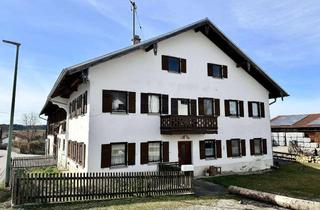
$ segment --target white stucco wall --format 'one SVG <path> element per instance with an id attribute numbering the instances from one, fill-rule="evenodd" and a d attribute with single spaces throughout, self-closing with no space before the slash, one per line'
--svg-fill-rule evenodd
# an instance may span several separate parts
<path id="1" fill-rule="evenodd" d="M 175 37 L 158 43 L 158 55 L 154 55 L 152 50 L 148 52 L 140 50 L 95 66 L 89 69 L 90 88 L 88 92 L 88 104 L 90 104 L 90 114 L 84 117 L 90 119 L 89 130 L 89 143 L 87 149 L 88 153 L 86 166 L 88 171 L 135 171 L 156 170 L 156 165 L 146 165 L 140 166 L 140 142 L 161 140 L 170 142 L 170 161 L 178 161 L 177 143 L 184 135 L 160 135 L 160 116 L 154 115 L 140 114 L 140 92 L 147 92 L 169 94 L 169 113 L 171 113 L 170 106 L 170 98 L 185 98 L 198 99 L 198 97 L 206 97 L 219 98 L 221 115 L 218 119 L 218 134 L 194 135 L 187 135 L 190 141 L 193 141 L 192 148 L 193 154 L 192 161 L 199 175 L 203 167 L 210 165 L 222 166 L 223 171 L 238 171 L 263 169 L 272 166 L 272 154 L 268 91 L 241 68 L 236 68 L 236 63 L 202 34 L 189 31 Z M 136 165 L 123 168 L 111 169 L 100 169 L 101 155 L 101 144 L 117 142 L 136 142 Z M 118 114 L 102 113 L 102 89 L 132 91 L 136 92 L 136 114 Z M 199 140 L 205 139 L 222 139 L 222 158 L 217 160 L 199 160 Z M 187 74 L 176 74 L 161 70 L 161 55 L 169 55 L 187 59 Z M 246 139 L 247 156 L 240 158 L 226 158 L 226 139 L 239 138 Z M 238 118 L 224 117 L 224 99 L 236 99 L 244 101 L 245 118 Z M 250 156 L 249 139 L 259 137 L 266 138 L 268 143 L 268 155 L 257 157 Z M 216 79 L 207 76 L 207 62 L 228 65 L 228 79 Z M 260 101 L 265 103 L 266 117 L 261 119 L 248 118 L 247 101 Z M 80 139 L 86 141 L 88 129 L 85 125 L 87 119 L 73 124 L 70 121 L 69 130 L 70 139 Z"/>

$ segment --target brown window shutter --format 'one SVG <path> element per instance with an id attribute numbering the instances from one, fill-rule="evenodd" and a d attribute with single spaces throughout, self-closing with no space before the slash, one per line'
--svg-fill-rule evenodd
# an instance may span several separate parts
<path id="1" fill-rule="evenodd" d="M 226 142 L 227 148 L 227 157 L 232 157 L 232 147 L 231 140 L 227 140 Z"/>
<path id="2" fill-rule="evenodd" d="M 148 94 L 146 93 L 141 93 L 141 102 L 140 107 L 141 105 L 140 109 L 141 107 L 141 113 L 148 113 Z"/>
<path id="3" fill-rule="evenodd" d="M 191 99 L 190 102 L 191 109 L 190 110 L 190 115 L 192 116 L 196 116 L 197 114 L 197 110 L 196 103 L 197 103 L 195 99 Z"/>
<path id="4" fill-rule="evenodd" d="M 171 114 L 174 115 L 178 115 L 178 100 L 174 98 L 171 98 Z"/>
<path id="5" fill-rule="evenodd" d="M 128 165 L 135 165 L 135 143 L 128 143 Z"/>
<path id="6" fill-rule="evenodd" d="M 169 142 L 163 142 L 162 149 L 162 161 L 165 162 L 169 162 Z"/>
<path id="7" fill-rule="evenodd" d="M 248 102 L 248 116 L 251 117 L 253 116 L 252 106 L 252 102 Z"/>
<path id="8" fill-rule="evenodd" d="M 217 140 L 215 141 L 216 143 L 216 157 L 218 158 L 222 158 L 222 153 L 221 140 Z"/>
<path id="9" fill-rule="evenodd" d="M 263 154 L 267 154 L 267 139 L 262 139 L 262 146 Z"/>
<path id="10" fill-rule="evenodd" d="M 200 159 L 205 159 L 205 141 L 199 141 L 199 145 L 200 155 Z"/>
<path id="11" fill-rule="evenodd" d="M 104 144 L 102 145 L 101 146 L 101 168 L 106 168 L 111 166 L 111 145 L 109 144 Z"/>
<path id="12" fill-rule="evenodd" d="M 218 99 L 213 99 L 214 107 L 214 115 L 216 116 L 220 116 L 220 100 Z"/>
<path id="13" fill-rule="evenodd" d="M 162 70 L 168 71 L 169 69 L 168 60 L 168 56 L 162 55 Z"/>
<path id="14" fill-rule="evenodd" d="M 241 141 L 241 156 L 246 156 L 246 141 L 243 139 L 239 140 Z"/>
<path id="15" fill-rule="evenodd" d="M 68 144 L 68 152 L 67 157 L 70 158 L 71 156 L 71 142 L 69 139 Z"/>
<path id="16" fill-rule="evenodd" d="M 186 59 L 182 59 L 181 57 L 180 61 L 181 65 L 181 73 L 186 73 L 187 69 L 185 68 L 187 68 L 186 63 Z"/>
<path id="17" fill-rule="evenodd" d="M 244 117 L 244 106 L 243 101 L 238 101 L 239 105 L 239 113 L 240 117 Z"/>
<path id="18" fill-rule="evenodd" d="M 85 163 L 86 151 L 86 146 L 87 145 L 83 144 L 82 155 L 82 167 L 85 167 Z"/>
<path id="19" fill-rule="evenodd" d="M 110 112 L 111 114 L 112 110 L 112 91 L 108 90 L 103 90 L 102 99 L 102 112 Z"/>
<path id="20" fill-rule="evenodd" d="M 128 93 L 129 97 L 129 113 L 135 113 L 136 111 L 136 93 L 134 92 L 130 92 Z"/>
<path id="21" fill-rule="evenodd" d="M 230 116 L 230 107 L 229 100 L 225 100 L 224 102 L 225 108 L 225 116 Z"/>
<path id="22" fill-rule="evenodd" d="M 212 64 L 208 63 L 207 66 L 208 77 L 209 76 L 211 76 L 212 78 L 213 74 L 213 71 Z"/>
<path id="23" fill-rule="evenodd" d="M 262 101 L 260 104 L 260 113 L 262 118 L 265 118 L 265 109 L 264 104 Z"/>
<path id="24" fill-rule="evenodd" d="M 87 90 L 84 95 L 84 100 L 83 98 L 84 102 L 82 103 L 84 103 L 83 112 L 83 114 L 87 113 L 87 105 L 88 97 Z"/>
<path id="25" fill-rule="evenodd" d="M 223 67 L 222 65 L 222 72 L 223 78 L 228 78 L 228 67 L 224 65 Z"/>
<path id="26" fill-rule="evenodd" d="M 199 115 L 204 115 L 204 99 L 202 98 L 198 98 L 198 103 Z"/>
<path id="27" fill-rule="evenodd" d="M 161 114 L 168 114 L 168 104 L 169 96 L 167 95 L 161 95 Z"/>
<path id="28" fill-rule="evenodd" d="M 148 162 L 148 143 L 144 142 L 146 143 L 141 143 L 140 154 L 140 163 L 143 164 L 147 164 Z"/>
<path id="29" fill-rule="evenodd" d="M 250 154 L 252 155 L 256 154 L 255 153 L 254 140 L 255 139 L 251 139 L 250 142 Z"/>

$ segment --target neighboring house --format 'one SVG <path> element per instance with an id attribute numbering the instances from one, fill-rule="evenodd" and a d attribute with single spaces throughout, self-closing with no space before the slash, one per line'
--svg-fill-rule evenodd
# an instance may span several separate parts
<path id="1" fill-rule="evenodd" d="M 63 70 L 55 83 L 41 112 L 48 116 L 48 152 L 57 156 L 59 166 L 74 171 L 118 172 L 123 171 L 156 171 L 158 162 L 177 162 L 194 171 L 196 176 L 202 175 L 204 170 L 210 166 L 218 166 L 222 168 L 222 172 L 231 171 L 237 172 L 266 169 L 273 165 L 269 109 L 269 99 L 288 96 L 286 92 L 269 77 L 247 56 L 213 25 L 208 19 L 204 19 L 163 35 L 73 66 Z"/>
<path id="2" fill-rule="evenodd" d="M 315 149 L 319 147 L 320 139 L 320 114 L 301 114 L 299 115 L 281 115 L 276 117 L 271 120 L 272 136 L 274 146 L 290 146 L 291 143 L 295 143 L 297 145 L 303 150 L 308 150 L 312 152 Z"/>

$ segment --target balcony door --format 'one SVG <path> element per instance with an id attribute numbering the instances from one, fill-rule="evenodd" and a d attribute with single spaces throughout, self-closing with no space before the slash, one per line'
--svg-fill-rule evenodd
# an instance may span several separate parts
<path id="1" fill-rule="evenodd" d="M 178 144 L 178 152 L 179 164 L 182 165 L 192 164 L 191 157 L 191 141 L 179 141 Z"/>

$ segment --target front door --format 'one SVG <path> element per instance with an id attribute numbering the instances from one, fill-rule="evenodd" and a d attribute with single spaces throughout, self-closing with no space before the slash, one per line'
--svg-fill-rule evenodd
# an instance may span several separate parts
<path id="1" fill-rule="evenodd" d="M 182 165 L 192 164 L 191 157 L 191 141 L 179 141 L 178 144 L 178 150 L 179 164 Z"/>

